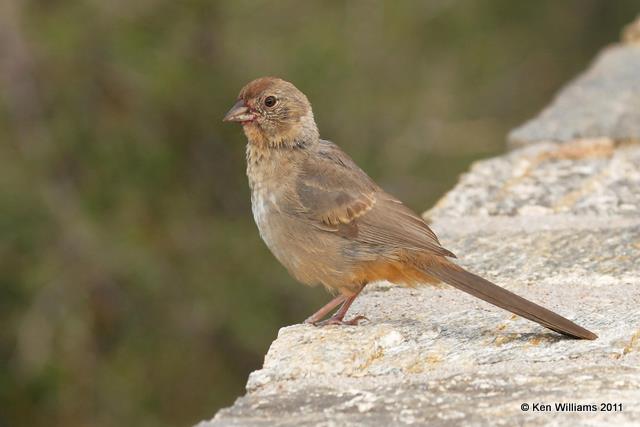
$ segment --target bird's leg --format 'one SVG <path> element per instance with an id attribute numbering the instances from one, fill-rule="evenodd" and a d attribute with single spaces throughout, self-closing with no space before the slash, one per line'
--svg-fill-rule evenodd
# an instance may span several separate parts
<path id="1" fill-rule="evenodd" d="M 357 325 L 360 320 L 368 320 L 365 316 L 359 315 L 354 318 L 347 321 L 343 320 L 348 310 L 353 302 L 357 297 L 364 287 L 364 284 L 353 296 L 349 297 L 345 297 L 345 300 L 337 311 L 333 316 L 326 320 L 312 323 L 317 326 L 336 325 Z"/>
<path id="2" fill-rule="evenodd" d="M 317 311 L 306 319 L 303 323 L 311 324 L 315 324 L 323 318 L 337 306 L 342 303 L 344 303 L 347 297 L 343 295 L 338 295 L 324 306 Z"/>

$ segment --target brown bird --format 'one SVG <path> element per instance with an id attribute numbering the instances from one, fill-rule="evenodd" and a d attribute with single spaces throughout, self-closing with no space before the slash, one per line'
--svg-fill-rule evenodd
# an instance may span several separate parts
<path id="1" fill-rule="evenodd" d="M 311 106 L 306 96 L 292 84 L 279 78 L 263 77 L 248 83 L 241 91 L 235 104 L 223 120 L 241 123 L 248 141 L 246 154 L 253 215 L 261 236 L 273 254 L 297 280 L 308 285 L 321 284 L 338 296 L 304 321 L 315 325 L 338 324 L 357 324 L 363 315 L 346 322 L 344 317 L 353 301 L 368 283 L 384 280 L 407 287 L 443 281 L 463 291 L 562 334 L 577 338 L 596 339 L 596 335 L 565 318 L 467 271 L 447 258 L 455 258 L 454 254 L 442 247 L 437 237 L 422 219 L 400 201 L 383 190 L 334 143 L 320 139 Z M 325 321 L 321 320 L 341 303 L 335 314 Z"/>

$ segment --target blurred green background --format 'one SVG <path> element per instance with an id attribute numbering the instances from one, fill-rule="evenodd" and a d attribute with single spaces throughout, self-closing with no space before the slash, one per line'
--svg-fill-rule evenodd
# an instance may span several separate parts
<path id="1" fill-rule="evenodd" d="M 323 291 L 296 284 L 261 243 L 251 217 L 244 161 L 244 137 L 239 127 L 220 122 L 245 82 L 262 75 L 278 75 L 295 83 L 311 99 L 322 136 L 338 143 L 386 189 L 420 212 L 430 207 L 474 160 L 504 151 L 505 132 L 540 111 L 562 84 L 583 69 L 603 46 L 617 40 L 620 29 L 640 11 L 638 0 L 454 1 L 339 1 L 85 0 L 2 0 L 0 12 L 0 426 L 186 426 L 211 416 L 243 392 L 248 372 L 258 368 L 279 327 L 300 321 L 330 298 Z"/>

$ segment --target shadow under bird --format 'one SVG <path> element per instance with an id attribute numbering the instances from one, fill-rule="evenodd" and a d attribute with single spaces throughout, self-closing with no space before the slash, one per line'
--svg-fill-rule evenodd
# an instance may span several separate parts
<path id="1" fill-rule="evenodd" d="M 425 283 L 445 282 L 476 297 L 570 337 L 592 340 L 598 338 L 595 334 L 565 318 L 463 269 L 448 258 L 456 258 L 453 253 L 442 247 L 438 239 L 422 218 L 397 199 L 383 190 L 334 143 L 320 139 L 311 106 L 306 96 L 292 84 L 279 78 L 265 77 L 250 82 L 241 90 L 237 102 L 224 117 L 224 121 L 241 123 L 248 141 L 246 154 L 253 215 L 261 236 L 273 254 L 298 281 L 310 285 L 321 284 L 338 296 L 304 321 L 316 325 L 339 324 L 356 324 L 365 316 L 358 316 L 350 320 L 343 319 L 351 304 L 368 283 L 384 280 L 403 286 L 414 286 Z M 334 315 L 323 321 L 324 317 L 339 306 Z"/>

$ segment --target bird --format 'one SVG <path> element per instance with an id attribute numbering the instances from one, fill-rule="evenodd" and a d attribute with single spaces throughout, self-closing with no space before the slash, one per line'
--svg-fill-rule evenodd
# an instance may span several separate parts
<path id="1" fill-rule="evenodd" d="M 307 285 L 322 285 L 336 297 L 306 319 L 305 323 L 318 326 L 335 325 L 357 325 L 367 317 L 359 315 L 347 321 L 345 317 L 352 303 L 369 283 L 384 281 L 407 287 L 444 282 L 458 289 L 561 334 L 574 338 L 592 340 L 598 338 L 596 334 L 551 311 L 464 269 L 452 260 L 457 256 L 442 246 L 438 238 L 423 219 L 399 200 L 382 189 L 337 145 L 321 138 L 308 97 L 290 82 L 276 77 L 261 77 L 250 82 L 242 88 L 235 102 L 222 121 L 240 123 L 246 137 L 246 171 L 251 192 L 252 213 L 261 237 L 275 257 L 297 281 Z"/>

